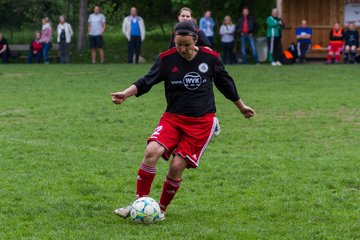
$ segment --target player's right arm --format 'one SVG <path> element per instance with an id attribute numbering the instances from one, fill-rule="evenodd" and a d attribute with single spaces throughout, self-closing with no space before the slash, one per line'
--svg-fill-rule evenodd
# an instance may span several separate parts
<path id="1" fill-rule="evenodd" d="M 115 104 L 122 104 L 127 98 L 135 95 L 138 97 L 146 93 L 156 84 L 162 81 L 161 72 L 160 57 L 158 56 L 155 62 L 148 73 L 143 77 L 138 80 L 131 85 L 130 87 L 123 91 L 112 93 L 111 94 L 112 98 L 112 102 Z"/>

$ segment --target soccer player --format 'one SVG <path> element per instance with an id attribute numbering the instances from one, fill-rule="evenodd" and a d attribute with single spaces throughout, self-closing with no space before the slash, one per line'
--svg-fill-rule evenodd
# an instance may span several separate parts
<path id="1" fill-rule="evenodd" d="M 344 34 L 345 44 L 345 53 L 344 62 L 346 63 L 351 62 L 349 63 L 354 63 L 357 52 L 357 48 L 359 47 L 359 34 L 355 27 L 354 23 L 349 23 L 349 26 L 347 30 Z M 349 56 L 350 53 L 350 58 Z"/>
<path id="2" fill-rule="evenodd" d="M 338 22 L 336 22 L 331 30 L 329 34 L 330 43 L 329 46 L 329 50 L 326 63 L 328 64 L 332 63 L 332 61 L 335 54 L 334 64 L 335 63 L 339 63 L 340 61 L 340 57 L 343 49 L 344 41 L 344 30 L 340 27 L 340 23 Z"/>
<path id="3" fill-rule="evenodd" d="M 187 7 L 184 7 L 180 9 L 178 13 L 178 20 L 179 22 L 192 20 L 192 11 L 191 9 Z M 206 36 L 203 31 L 198 28 L 197 29 L 198 41 L 196 42 L 196 46 L 212 47 L 211 46 L 211 44 Z M 169 48 L 171 48 L 175 47 L 175 34 L 173 33 L 171 37 Z"/>
<path id="4" fill-rule="evenodd" d="M 151 186 L 156 173 L 157 160 L 162 156 L 166 161 L 173 155 L 163 187 L 159 204 L 161 209 L 160 220 L 164 219 L 165 211 L 181 185 L 183 171 L 187 168 L 197 168 L 201 157 L 205 150 L 215 129 L 215 105 L 213 89 L 213 83 L 224 96 L 233 102 L 243 115 L 247 118 L 253 117 L 255 113 L 253 109 L 245 105 L 239 97 L 233 80 L 225 69 L 218 53 L 207 48 L 196 46 L 197 36 L 197 30 L 191 21 L 184 21 L 177 24 L 175 31 L 175 39 L 176 47 L 163 52 L 158 56 L 149 72 L 124 91 L 111 94 L 113 103 L 121 104 L 128 98 L 134 95 L 138 97 L 146 93 L 156 84 L 164 81 L 167 108 L 149 139 L 144 158 L 138 171 L 136 187 L 136 198 L 149 196 Z M 114 210 L 116 214 L 124 218 L 128 216 L 132 205 Z"/>

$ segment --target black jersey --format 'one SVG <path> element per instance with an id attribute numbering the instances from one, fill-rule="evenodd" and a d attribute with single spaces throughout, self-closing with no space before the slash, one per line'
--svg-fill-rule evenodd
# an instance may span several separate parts
<path id="1" fill-rule="evenodd" d="M 198 29 L 197 28 L 198 41 L 197 39 L 196 46 L 200 46 L 209 47 L 211 48 L 211 44 L 210 42 L 202 30 Z M 169 46 L 169 50 L 170 49 L 174 47 L 175 47 L 175 34 L 173 33 L 172 32 L 171 39 Z"/>
<path id="2" fill-rule="evenodd" d="M 356 29 L 354 30 L 348 30 L 344 33 L 345 45 L 354 46 L 358 47 L 359 45 L 359 34 L 357 30 Z"/>
<path id="3" fill-rule="evenodd" d="M 153 66 L 147 74 L 134 83 L 138 91 L 136 97 L 140 96 L 150 90 L 152 86 L 160 82 L 164 82 L 166 101 L 167 99 L 167 107 L 166 112 L 188 116 L 197 117 L 216 112 L 213 88 L 213 83 L 225 97 L 232 101 L 237 101 L 239 98 L 234 81 L 225 69 L 218 53 L 207 48 L 200 47 L 196 56 L 190 61 L 180 56 L 175 47 L 160 54 L 157 58 Z"/>

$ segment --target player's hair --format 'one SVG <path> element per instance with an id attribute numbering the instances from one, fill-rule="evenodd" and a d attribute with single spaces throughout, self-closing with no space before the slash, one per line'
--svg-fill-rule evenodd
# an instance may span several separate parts
<path id="1" fill-rule="evenodd" d="M 245 6 L 241 9 L 244 10 L 246 9 L 249 10 L 249 7 L 247 6 Z"/>
<path id="2" fill-rule="evenodd" d="M 182 11 L 186 11 L 190 12 L 191 17 L 192 15 L 192 10 L 191 9 L 187 7 L 185 7 L 181 8 L 178 12 L 178 16 L 180 16 Z"/>

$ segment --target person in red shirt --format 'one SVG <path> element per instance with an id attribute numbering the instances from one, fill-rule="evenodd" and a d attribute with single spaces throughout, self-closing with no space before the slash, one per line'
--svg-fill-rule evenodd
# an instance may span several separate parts
<path id="1" fill-rule="evenodd" d="M 326 63 L 329 64 L 333 62 L 335 63 L 339 63 L 340 61 L 340 57 L 342 53 L 344 44 L 344 30 L 340 27 L 340 23 L 336 22 L 330 32 L 329 37 L 330 41 L 329 46 L 329 50 Z"/>
<path id="2" fill-rule="evenodd" d="M 259 64 L 258 56 L 257 51 L 255 46 L 254 35 L 257 29 L 257 25 L 254 17 L 249 14 L 249 9 L 248 7 L 244 7 L 242 12 L 242 16 L 239 18 L 238 23 L 236 28 L 236 32 L 240 35 L 241 44 L 241 48 L 243 64 L 247 64 L 247 51 L 246 53 L 247 42 L 249 43 L 254 60 L 256 64 Z"/>
<path id="3" fill-rule="evenodd" d="M 36 58 L 36 63 L 40 63 L 42 56 L 42 45 L 40 41 L 41 35 L 41 33 L 40 32 L 36 32 L 35 35 L 35 39 L 31 42 L 30 47 L 28 58 L 28 63 L 31 64 L 32 64 L 33 58 Z"/>
<path id="4" fill-rule="evenodd" d="M 3 37 L 2 33 L 0 33 L 0 57 L 2 60 L 4 64 L 8 63 L 10 54 L 10 52 L 7 40 Z"/>
<path id="5" fill-rule="evenodd" d="M 184 21 L 177 24 L 175 31 L 175 41 L 176 47 L 161 53 L 156 59 L 149 72 L 124 91 L 112 93 L 112 100 L 114 104 L 123 104 L 126 99 L 134 95 L 138 97 L 148 92 L 156 84 L 163 82 L 165 89 L 165 96 L 167 103 L 167 107 L 155 130 L 149 139 L 144 158 L 139 167 L 136 186 L 136 198 L 149 196 L 151 186 L 155 176 L 158 159 L 162 156 L 166 161 L 173 156 L 163 187 L 159 203 L 161 209 L 160 220 L 164 219 L 165 211 L 180 187 L 183 173 L 186 168 L 197 168 L 200 160 L 212 136 L 216 126 L 215 115 L 216 109 L 213 88 L 214 84 L 227 99 L 231 100 L 246 119 L 254 116 L 254 110 L 243 103 L 238 94 L 234 81 L 225 68 L 218 53 L 206 47 L 197 47 L 198 32 L 192 21 Z M 131 205 L 114 210 L 116 214 L 122 217 L 127 218 L 131 209 Z"/>

